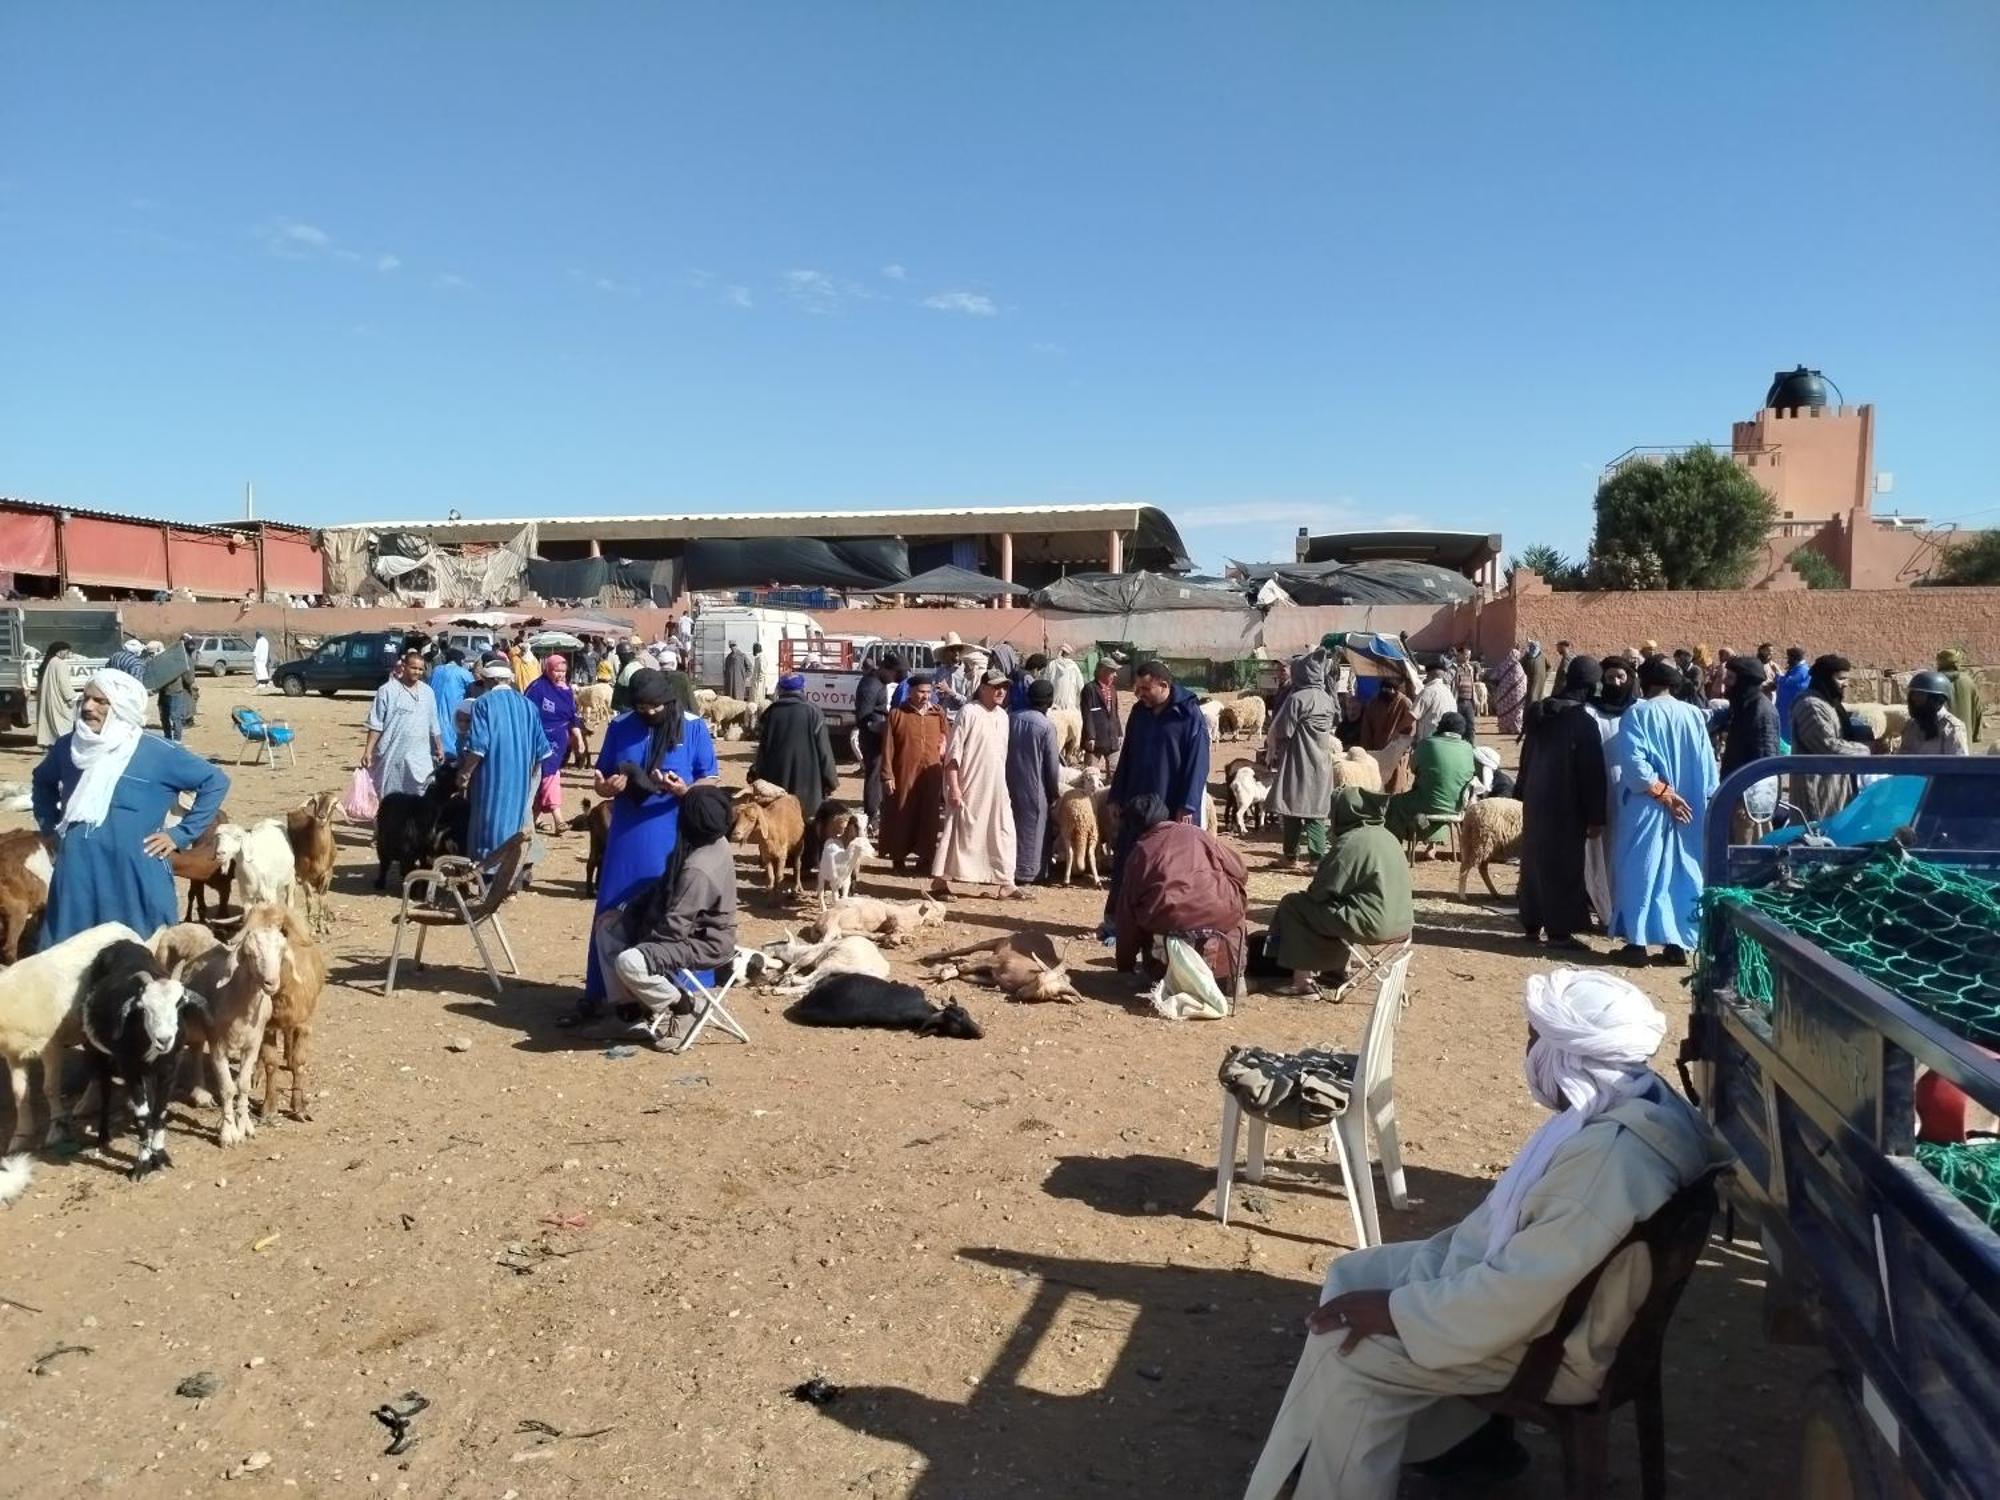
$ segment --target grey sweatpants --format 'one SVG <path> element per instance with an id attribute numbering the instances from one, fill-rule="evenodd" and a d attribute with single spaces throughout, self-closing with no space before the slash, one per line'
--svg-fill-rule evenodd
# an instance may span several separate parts
<path id="1" fill-rule="evenodd" d="M 621 931 L 625 910 L 621 905 L 597 918 L 593 934 L 605 983 L 607 1002 L 613 1006 L 630 1001 L 644 1005 L 656 1015 L 663 1014 L 684 998 L 682 992 L 669 978 L 652 974 L 644 954 L 638 949 L 625 946 Z"/>

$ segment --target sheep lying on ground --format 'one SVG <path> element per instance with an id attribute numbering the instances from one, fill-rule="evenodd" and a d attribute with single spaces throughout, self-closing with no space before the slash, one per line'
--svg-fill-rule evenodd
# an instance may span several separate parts
<path id="1" fill-rule="evenodd" d="M 1058 854 L 1064 863 L 1064 884 L 1072 884 L 1079 866 L 1086 869 L 1093 885 L 1102 885 L 1097 859 L 1100 836 L 1096 805 L 1101 789 L 1097 784 L 1102 777 L 1092 768 L 1085 771 L 1082 783 L 1059 796 L 1054 812 Z"/>
<path id="2" fill-rule="evenodd" d="M 1381 766 L 1375 754 L 1355 745 L 1347 749 L 1334 759 L 1332 766 L 1332 786 L 1336 790 L 1343 786 L 1352 786 L 1369 791 L 1379 792 L 1383 789 Z"/>
<path id="3" fill-rule="evenodd" d="M 965 949 L 930 955 L 923 960 L 926 965 L 936 966 L 939 979 L 949 980 L 963 976 L 986 980 L 1014 1001 L 1075 1000 L 1079 997 L 1052 940 L 1043 932 L 1017 932 Z"/>
<path id="4" fill-rule="evenodd" d="M 310 1120 L 306 1104 L 306 1068 L 313 1018 L 328 975 L 325 951 L 287 908 L 265 907 L 252 912 L 246 922 L 246 935 L 271 922 L 281 931 L 285 952 L 278 988 L 272 996 L 270 1014 L 261 1043 L 259 1061 L 264 1078 L 260 1118 L 268 1123 L 274 1112 L 278 1070 L 282 1067 L 290 1073 L 290 1112 L 295 1120 Z"/>
<path id="5" fill-rule="evenodd" d="M 754 796 L 742 796 L 736 801 L 730 836 L 732 842 L 754 844 L 760 851 L 768 890 L 775 894 L 788 877 L 794 892 L 803 892 L 803 861 L 806 827 L 802 809 L 796 798 L 785 792 L 765 803 Z"/>
<path id="6" fill-rule="evenodd" d="M 1492 880 L 1488 866 L 1491 861 L 1516 858 L 1520 849 L 1523 826 L 1523 805 L 1518 799 L 1490 797 L 1476 800 L 1465 809 L 1459 831 L 1460 865 L 1458 877 L 1458 897 L 1465 899 L 1468 878 L 1473 868 L 1477 868 L 1490 893 L 1497 898 L 1501 894 Z"/>
<path id="7" fill-rule="evenodd" d="M 114 943 L 137 941 L 137 934 L 120 924 L 112 923 L 92 927 L 38 953 L 27 955 L 0 973 L 0 1055 L 8 1064 L 15 1114 L 9 1152 L 25 1150 L 31 1138 L 31 1115 L 27 1099 L 27 1064 L 31 1058 L 41 1061 L 46 1127 L 52 1135 L 67 1116 L 61 1107 L 62 1057 L 66 1048 L 81 1040 L 79 1005 L 82 981 L 98 955 Z"/>
<path id="8" fill-rule="evenodd" d="M 1059 761 L 1067 765 L 1081 756 L 1083 729 L 1083 715 L 1081 709 L 1062 709 L 1052 708 L 1047 711 L 1047 716 L 1057 731 Z"/>
<path id="9" fill-rule="evenodd" d="M 221 1113 L 217 1141 L 225 1149 L 249 1138 L 255 1131 L 250 1109 L 252 1082 L 286 955 L 281 909 L 267 902 L 247 909 L 243 928 L 233 943 L 210 950 L 188 967 L 185 980 L 194 1000 L 187 1017 L 187 1042 L 205 1054 Z"/>
<path id="10" fill-rule="evenodd" d="M 331 925 L 326 909 L 326 898 L 338 851 L 331 825 L 339 809 L 339 793 L 323 790 L 286 815 L 285 826 L 293 854 L 295 882 L 304 892 L 307 918 L 315 932 L 328 931 Z"/>
<path id="11" fill-rule="evenodd" d="M 1265 819 L 1265 806 L 1273 785 L 1259 778 L 1255 764 L 1248 759 L 1239 759 L 1230 763 L 1225 772 L 1230 818 L 1239 836 L 1246 836 L 1253 827 L 1261 826 Z"/>
<path id="12" fill-rule="evenodd" d="M 887 979 L 890 973 L 889 961 L 872 939 L 859 935 L 848 935 L 813 945 L 795 960 L 777 989 L 785 993 L 799 993 L 838 974 L 858 974 Z"/>
<path id="13" fill-rule="evenodd" d="M 842 974 L 816 986 L 785 1012 L 787 1020 L 807 1026 L 858 1027 L 911 1030 L 922 1036 L 980 1039 L 984 1032 L 962 1007 L 949 1001 L 941 1008 L 933 1008 L 918 987 L 868 975 Z"/>
<path id="14" fill-rule="evenodd" d="M 53 866 L 47 842 L 34 830 L 15 830 L 0 836 L 0 926 L 0 958 L 12 964 L 37 930 L 46 905 Z"/>
<path id="15" fill-rule="evenodd" d="M 99 1094 L 99 1150 L 108 1152 L 115 1101 L 114 1077 L 122 1079 L 136 1116 L 140 1145 L 130 1176 L 136 1181 L 156 1168 L 173 1165 L 165 1149 L 165 1112 L 183 1040 L 183 1020 L 197 1006 L 181 981 L 163 977 L 150 950 L 134 937 L 113 941 L 96 954 L 83 978 L 78 1003 L 84 1040 L 92 1058 Z"/>
<path id="16" fill-rule="evenodd" d="M 855 934 L 879 937 L 885 946 L 900 946 L 922 927 L 943 925 L 945 909 L 942 903 L 928 897 L 913 901 L 893 902 L 873 897 L 853 896 L 834 904 L 815 926 L 807 929 L 808 934 L 820 941 Z"/>

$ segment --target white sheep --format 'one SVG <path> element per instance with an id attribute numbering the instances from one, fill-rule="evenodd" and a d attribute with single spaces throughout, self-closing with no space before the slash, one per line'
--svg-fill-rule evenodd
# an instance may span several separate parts
<path id="1" fill-rule="evenodd" d="M 27 1106 L 27 1065 L 30 1058 L 40 1059 L 48 1129 L 53 1133 L 60 1119 L 67 1123 L 60 1105 L 62 1052 L 81 1041 L 79 995 L 82 979 L 99 953 L 117 941 L 136 941 L 138 936 L 122 924 L 108 923 L 84 930 L 45 950 L 24 957 L 0 973 L 0 1054 L 8 1065 L 15 1112 L 14 1132 L 8 1148 L 10 1153 L 25 1151 L 30 1139 L 30 1112 Z M 6 1187 L 0 1191 L 0 1203 L 20 1194 L 27 1186 L 26 1165 L 11 1160 L 3 1169 Z"/>
<path id="2" fill-rule="evenodd" d="M 1220 726 L 1225 735 L 1231 738 L 1242 737 L 1254 739 L 1264 731 L 1267 713 L 1267 707 L 1262 697 L 1253 693 L 1244 693 L 1224 703 Z"/>
<path id="3" fill-rule="evenodd" d="M 1218 740 L 1221 732 L 1221 717 L 1225 706 L 1221 699 L 1207 698 L 1200 701 L 1198 705 L 1199 711 L 1206 724 L 1208 740 L 1212 744 Z"/>
<path id="4" fill-rule="evenodd" d="M 1343 786 L 1352 786 L 1366 791 L 1381 792 L 1383 788 L 1381 765 L 1376 755 L 1358 746 L 1353 746 L 1334 759 L 1332 765 L 1332 784 L 1335 790 Z"/>
<path id="5" fill-rule="evenodd" d="M 1057 731 L 1059 761 L 1066 766 L 1082 755 L 1083 715 L 1081 709 L 1049 708 L 1047 716 Z"/>
<path id="6" fill-rule="evenodd" d="M 1519 854 L 1523 828 L 1523 803 L 1517 799 L 1491 797 L 1475 800 L 1465 810 L 1459 830 L 1460 864 L 1458 879 L 1458 897 L 1465 900 L 1468 877 L 1476 865 L 1490 893 L 1497 898 L 1501 895 L 1492 879 L 1488 865 L 1492 860 L 1516 858 Z"/>
<path id="7" fill-rule="evenodd" d="M 252 905 L 272 903 L 290 906 L 294 902 L 296 887 L 295 859 L 286 824 L 282 819 L 265 819 L 246 830 L 236 825 L 222 825 L 217 832 L 218 859 L 233 872 L 242 911 L 247 911 Z"/>

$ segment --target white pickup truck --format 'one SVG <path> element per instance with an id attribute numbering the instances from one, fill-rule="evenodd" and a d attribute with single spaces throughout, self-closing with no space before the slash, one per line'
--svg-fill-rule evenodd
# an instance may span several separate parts
<path id="1" fill-rule="evenodd" d="M 862 672 L 873 671 L 886 655 L 898 655 L 909 671 L 933 671 L 937 641 L 884 640 L 880 638 L 826 636 L 809 643 L 797 643 L 797 653 L 789 649 L 796 643 L 786 642 L 780 658 L 780 671 L 799 671 L 805 678 L 804 698 L 822 710 L 830 728 L 841 735 L 855 726 L 854 706 Z M 794 653 L 799 665 L 790 665 Z"/>

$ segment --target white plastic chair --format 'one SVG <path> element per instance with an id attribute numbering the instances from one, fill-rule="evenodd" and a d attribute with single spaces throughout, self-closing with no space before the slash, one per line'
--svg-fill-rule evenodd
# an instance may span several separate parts
<path id="1" fill-rule="evenodd" d="M 743 1043 L 750 1042 L 747 1032 L 726 1007 L 725 998 L 744 975 L 749 951 L 739 948 L 730 966 L 727 977 L 718 989 L 712 989 L 691 970 L 681 969 L 674 974 L 673 983 L 695 1004 L 697 1011 L 694 1023 L 685 1036 L 666 1050 L 675 1055 L 688 1051 L 711 1022 Z M 657 1024 L 664 1026 L 669 1018 L 662 1016 L 655 1019 Z"/>
<path id="2" fill-rule="evenodd" d="M 1352 1081 L 1345 1107 L 1330 1123 L 1329 1138 L 1340 1168 L 1355 1227 L 1357 1249 L 1382 1243 L 1368 1144 L 1369 1129 L 1372 1125 L 1391 1207 L 1402 1211 L 1409 1206 L 1393 1090 L 1393 1055 L 1396 1030 L 1406 1003 L 1406 983 L 1411 954 L 1406 941 L 1392 961 L 1378 971 L 1378 989 L 1353 1066 Z M 1217 1220 L 1227 1226 L 1239 1126 L 1244 1111 L 1238 1098 L 1225 1088 L 1216 1192 Z M 1243 1178 L 1252 1184 L 1263 1181 L 1267 1122 L 1253 1115 L 1249 1122 L 1248 1159 Z"/>

